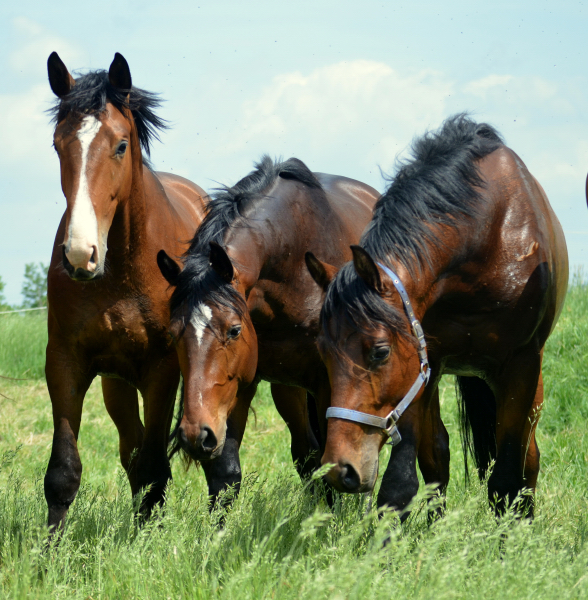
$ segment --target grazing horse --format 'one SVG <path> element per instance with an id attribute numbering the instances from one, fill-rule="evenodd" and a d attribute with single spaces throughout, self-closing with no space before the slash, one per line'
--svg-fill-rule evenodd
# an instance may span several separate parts
<path id="1" fill-rule="evenodd" d="M 120 456 L 134 495 L 150 485 L 141 511 L 147 515 L 155 503 L 163 500 L 164 488 L 171 474 L 167 454 L 167 445 L 179 375 L 177 355 L 167 333 L 169 322 L 169 287 L 157 269 L 156 254 L 163 245 L 171 254 L 181 254 L 204 214 L 203 190 L 184 178 L 151 171 L 141 152 L 149 153 L 149 143 L 163 123 L 152 111 L 160 104 L 155 95 L 132 86 L 130 70 L 125 59 L 117 53 L 108 71 L 94 71 L 74 80 L 56 52 L 48 60 L 49 83 L 58 100 L 54 108 L 55 123 L 54 144 L 61 164 L 61 182 L 67 205 L 56 235 L 48 277 L 48 342 L 46 356 L 46 376 L 53 409 L 54 429 L 53 445 L 44 483 L 51 531 L 63 525 L 68 508 L 78 492 L 82 469 L 77 443 L 84 397 L 94 377 L 101 375 L 105 405 L 118 430 L 120 439 Z M 140 419 L 137 389 L 143 396 L 145 426 Z"/>
<path id="2" fill-rule="evenodd" d="M 438 384 L 443 373 L 456 374 L 460 395 L 464 449 L 471 448 L 480 478 L 484 478 L 492 460 L 496 462 L 488 481 L 488 497 L 499 515 L 523 489 L 534 491 L 539 469 L 539 454 L 534 431 L 543 402 L 542 361 L 544 345 L 562 309 L 568 280 L 567 251 L 562 229 L 541 186 L 490 125 L 475 123 L 462 114 L 447 120 L 438 132 L 429 133 L 414 143 L 412 159 L 404 163 L 374 209 L 374 215 L 350 261 L 332 279 L 325 299 L 317 345 L 328 370 L 333 391 L 323 463 L 334 464 L 326 479 L 339 491 L 354 493 L 372 490 L 377 475 L 379 451 L 387 440 L 394 446 L 378 496 L 378 504 L 404 509 L 419 489 L 414 460 L 439 432 L 432 425 L 438 410 Z M 534 496 L 528 495 L 518 508 L 532 517 Z M 325 264 L 319 271 L 309 262 L 314 279 L 324 286 Z"/>
<path id="3" fill-rule="evenodd" d="M 182 409 L 176 430 L 175 450 L 180 448 L 191 458 L 200 461 L 208 479 L 210 495 L 214 498 L 229 484 L 239 485 L 241 478 L 239 450 L 251 401 L 261 378 L 271 382 L 271 390 L 277 409 L 288 425 L 292 439 L 292 456 L 301 475 L 318 465 L 320 435 L 307 412 L 307 391 L 316 399 L 319 416 L 324 416 L 330 396 L 328 376 L 315 347 L 323 291 L 316 288 L 305 267 L 305 253 L 308 248 L 335 265 L 340 265 L 350 257 L 349 244 L 357 240 L 370 219 L 379 192 L 364 184 L 342 177 L 311 173 L 301 161 L 294 158 L 277 164 L 265 156 L 253 172 L 231 188 L 223 189 L 213 197 L 207 207 L 207 214 L 184 258 L 183 270 L 162 251 L 158 257 L 162 273 L 175 288 L 171 300 L 171 334 L 175 341 L 184 382 Z M 307 460 L 314 451 L 314 461 Z"/>

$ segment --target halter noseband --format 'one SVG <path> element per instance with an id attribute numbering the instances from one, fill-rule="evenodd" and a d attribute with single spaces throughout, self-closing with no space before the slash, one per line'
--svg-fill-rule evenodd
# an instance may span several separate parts
<path id="1" fill-rule="evenodd" d="M 424 333 L 421 325 L 415 315 L 408 295 L 398 276 L 390 269 L 381 263 L 377 263 L 382 270 L 390 277 L 402 300 L 404 309 L 409 319 L 413 333 L 419 344 L 418 352 L 420 360 L 420 371 L 414 383 L 408 392 L 395 408 L 385 418 L 354 410 L 337 407 L 327 408 L 326 418 L 338 418 L 368 425 L 381 429 L 385 435 L 390 438 L 390 445 L 395 446 L 402 440 L 397 425 L 398 420 L 408 407 L 423 385 L 427 385 L 430 375 L 430 370 Z"/>

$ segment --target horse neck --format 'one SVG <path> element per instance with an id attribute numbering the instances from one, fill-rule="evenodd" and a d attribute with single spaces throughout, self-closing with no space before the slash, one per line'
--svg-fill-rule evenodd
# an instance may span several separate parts
<path id="1" fill-rule="evenodd" d="M 480 234 L 477 230 L 472 233 L 472 229 L 465 224 L 451 227 L 443 226 L 437 230 L 438 242 L 431 247 L 429 261 L 423 260 L 419 263 L 415 259 L 408 267 L 397 259 L 389 256 L 388 261 L 404 286 L 408 294 L 418 319 L 422 319 L 427 310 L 440 296 L 449 291 L 453 284 L 449 275 L 453 272 L 458 272 L 463 265 L 463 258 L 469 254 L 464 251 L 464 247 L 471 247 L 477 243 Z"/>
<path id="2" fill-rule="evenodd" d="M 225 239 L 226 246 L 233 261 L 239 272 L 244 288 L 249 291 L 262 276 L 272 279 L 272 273 L 283 273 L 285 263 L 300 254 L 299 247 L 303 241 L 299 230 L 295 227 L 294 216 L 297 211 L 290 210 L 290 205 L 299 202 L 299 198 L 274 196 L 270 194 L 244 219 L 244 223 L 233 228 Z M 308 223 L 313 223 L 313 203 L 309 202 L 304 213 Z M 309 231 L 305 229 L 304 236 L 310 235 Z"/>
<path id="3" fill-rule="evenodd" d="M 120 199 L 108 236 L 109 271 L 132 272 L 137 275 L 137 268 L 140 263 L 137 258 L 142 252 L 147 240 L 147 218 L 146 196 L 144 178 L 147 174 L 144 172 L 142 152 L 136 129 L 133 122 L 131 137 L 132 167 L 132 181 L 130 195 L 126 198 Z"/>

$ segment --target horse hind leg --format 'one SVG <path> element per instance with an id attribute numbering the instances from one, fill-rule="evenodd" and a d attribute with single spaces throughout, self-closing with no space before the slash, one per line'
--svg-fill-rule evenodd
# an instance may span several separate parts
<path id="1" fill-rule="evenodd" d="M 523 490 L 530 492 L 522 498 L 517 508 L 518 513 L 532 518 L 534 509 L 534 495 L 539 469 L 539 452 L 535 438 L 535 430 L 543 401 L 543 387 L 541 371 L 542 353 L 533 348 L 527 348 L 515 355 L 505 367 L 497 384 L 497 424 L 496 435 L 497 453 L 496 464 L 488 482 L 488 492 L 490 501 L 495 503 L 495 510 L 498 515 L 504 513 L 507 506 L 512 504 Z"/>
<path id="2" fill-rule="evenodd" d="M 140 490 L 136 466 L 139 452 L 143 442 L 144 427 L 141 421 L 139 412 L 138 393 L 134 387 L 120 379 L 102 377 L 102 387 L 105 406 L 119 433 L 119 450 L 121 463 L 127 474 L 133 496 L 137 494 Z"/>
<path id="3" fill-rule="evenodd" d="M 138 456 L 132 466 L 132 476 L 136 478 L 136 484 L 139 490 L 146 490 L 139 511 L 143 518 L 148 518 L 155 504 L 163 504 L 165 497 L 165 490 L 168 482 L 171 478 L 171 470 L 167 451 L 172 415 L 180 376 L 175 353 L 165 362 L 161 361 L 156 369 L 149 369 L 150 378 L 142 384 L 140 391 L 144 400 L 144 413 L 145 425 L 142 444 Z"/>
<path id="4" fill-rule="evenodd" d="M 298 473 L 302 479 L 309 477 L 320 465 L 319 445 L 311 426 L 307 404 L 307 392 L 301 388 L 277 384 L 271 384 L 271 392 L 277 410 L 289 429 L 291 436 L 291 450 L 292 458 Z"/>

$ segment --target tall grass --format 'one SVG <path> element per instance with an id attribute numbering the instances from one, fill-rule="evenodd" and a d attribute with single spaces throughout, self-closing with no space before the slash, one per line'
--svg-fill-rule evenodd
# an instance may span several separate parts
<path id="1" fill-rule="evenodd" d="M 7 314 L 0 315 L 0 375 L 17 378 L 27 378 L 38 379 L 44 377 L 45 351 L 47 340 L 47 316 L 46 311 L 37 311 L 39 312 Z"/>
<path id="2" fill-rule="evenodd" d="M 366 496 L 340 496 L 330 511 L 319 493 L 300 482 L 291 464 L 287 431 L 271 404 L 268 387 L 262 385 L 255 401 L 256 419 L 250 419 L 241 452 L 245 479 L 241 494 L 228 513 L 208 512 L 202 471 L 185 469 L 175 460 L 166 505 L 145 528 L 137 529 L 128 484 L 118 463 L 116 431 L 103 408 L 98 384 L 91 386 L 85 405 L 79 445 L 84 468 L 81 490 L 69 513 L 67 529 L 60 544 L 45 551 L 46 506 L 41 482 L 50 451 L 52 427 L 47 393 L 43 382 L 1 382 L 0 413 L 0 598 L 144 599 L 211 598 L 282 598 L 286 599 L 401 598 L 588 598 L 588 375 L 585 367 L 588 350 L 588 289 L 578 285 L 571 288 L 560 322 L 548 344 L 544 361 L 546 399 L 537 434 L 542 454 L 535 520 L 519 522 L 510 514 L 497 522 L 488 506 L 486 484 L 475 481 L 465 483 L 452 378 L 448 378 L 441 388 L 442 414 L 451 436 L 452 465 L 445 517 L 428 526 L 425 501 L 432 492 L 422 486 L 410 519 L 401 527 L 394 513 L 378 516 Z M 388 449 L 381 455 L 381 469 L 386 465 Z"/>

